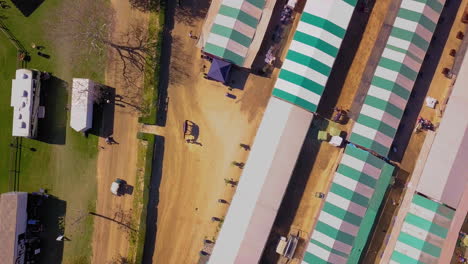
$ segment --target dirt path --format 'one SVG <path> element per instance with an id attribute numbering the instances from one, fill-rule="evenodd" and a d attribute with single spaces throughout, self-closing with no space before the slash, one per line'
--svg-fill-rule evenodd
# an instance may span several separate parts
<path id="1" fill-rule="evenodd" d="M 97 175 L 98 188 L 96 213 L 103 216 L 113 219 L 113 221 L 99 216 L 95 216 L 93 239 L 93 252 L 92 263 L 106 263 L 119 256 L 127 257 L 129 243 L 128 238 L 129 230 L 117 222 L 129 223 L 128 215 L 132 212 L 133 198 L 130 194 L 123 197 L 115 197 L 109 192 L 110 185 L 117 177 L 126 180 L 128 184 L 134 186 L 136 179 L 138 142 L 136 136 L 139 128 L 137 113 L 126 108 L 116 107 L 114 120 L 113 137 L 119 144 L 110 146 L 106 144 L 102 137 L 99 142 L 101 147 L 98 156 Z M 118 0 L 111 0 L 112 5 L 116 13 L 116 25 L 111 39 L 118 40 L 119 32 L 125 32 L 134 20 L 138 19 L 146 27 L 148 20 L 148 16 L 131 8 L 128 1 Z M 109 61 L 106 67 L 106 85 L 115 88 L 117 94 L 125 94 L 122 88 L 121 65 L 115 62 L 116 54 L 110 53 Z"/>
<path id="2" fill-rule="evenodd" d="M 202 28 L 203 17 L 192 18 L 190 23 L 176 15 L 176 19 L 172 34 L 171 67 L 168 93 L 169 101 L 164 141 L 164 155 L 158 207 L 157 228 L 155 251 L 152 255 L 153 263 L 197 263 L 204 238 L 213 239 L 217 233 L 218 223 L 210 220 L 213 216 L 224 217 L 228 206 L 217 202 L 221 198 L 230 201 L 235 189 L 225 184 L 224 178 L 240 179 L 241 169 L 231 165 L 231 161 L 246 162 L 248 152 L 239 147 L 240 143 L 251 145 L 268 99 L 270 95 L 274 80 L 251 75 L 247 79 L 244 89 L 235 89 L 231 92 L 238 98 L 232 100 L 226 97 L 227 87 L 215 82 L 203 79 L 203 65 L 210 66 L 208 62 L 200 59 L 200 51 L 196 46 L 196 41 L 188 37 L 189 30 L 198 34 Z M 182 125 L 185 120 L 192 120 L 199 128 L 199 136 L 197 141 L 200 145 L 186 143 L 183 138 Z M 186 11 L 201 5 L 200 1 L 187 1 L 183 2 Z"/>

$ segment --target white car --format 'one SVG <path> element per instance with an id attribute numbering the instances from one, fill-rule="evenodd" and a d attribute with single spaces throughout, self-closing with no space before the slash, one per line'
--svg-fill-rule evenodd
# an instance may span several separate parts
<path id="1" fill-rule="evenodd" d="M 124 192 L 123 191 L 124 188 L 126 184 L 126 181 L 121 179 L 117 178 L 112 184 L 110 189 L 112 194 L 113 194 L 117 196 L 122 196 Z"/>

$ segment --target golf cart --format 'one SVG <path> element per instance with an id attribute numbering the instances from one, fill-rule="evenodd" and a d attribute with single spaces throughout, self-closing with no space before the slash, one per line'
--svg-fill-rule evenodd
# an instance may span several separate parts
<path id="1" fill-rule="evenodd" d="M 125 192 L 126 181 L 121 179 L 117 178 L 112 184 L 110 189 L 112 194 L 116 195 L 117 196 L 122 196 Z"/>

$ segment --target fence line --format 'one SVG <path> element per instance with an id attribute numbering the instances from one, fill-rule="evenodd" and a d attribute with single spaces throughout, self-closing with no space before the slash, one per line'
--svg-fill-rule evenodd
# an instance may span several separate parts
<path id="1" fill-rule="evenodd" d="M 19 183 L 20 163 L 21 159 L 22 139 L 21 137 L 12 137 L 12 140 L 10 144 L 10 152 L 9 177 L 8 185 L 9 191 L 19 191 Z M 4 22 L 0 17 L 0 30 L 7 38 L 16 48 L 17 52 L 16 56 L 17 60 L 16 68 L 27 68 L 27 61 L 24 59 L 20 59 L 20 55 L 28 56 L 28 52 L 19 40 L 13 35 Z"/>

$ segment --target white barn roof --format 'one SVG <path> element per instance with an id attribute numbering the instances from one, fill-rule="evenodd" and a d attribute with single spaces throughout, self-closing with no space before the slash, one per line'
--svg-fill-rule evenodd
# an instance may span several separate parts
<path id="1" fill-rule="evenodd" d="M 466 171 L 466 162 L 468 159 L 468 118 L 468 91 L 467 87 L 468 79 L 468 56 L 465 55 L 461 70 L 457 79 L 448 103 L 447 107 L 430 151 L 418 186 L 417 191 L 431 198 L 439 201 L 456 209 L 459 205 L 462 196 L 468 181 L 468 174 Z"/>
<path id="2" fill-rule="evenodd" d="M 209 261 L 210 264 L 247 263 L 258 263 L 262 253 L 293 170 L 304 141 L 307 132 L 313 118 L 313 114 L 301 108 L 276 98 L 272 97 L 269 102 L 259 128 L 247 162 L 239 182 L 238 186 Z"/>
<path id="3" fill-rule="evenodd" d="M 79 132 L 84 132 L 92 127 L 93 109 L 93 105 L 94 85 L 93 81 L 88 79 L 74 78 L 73 81 L 72 92 L 71 109 L 71 113 L 70 126 L 75 130 Z"/>
<path id="4" fill-rule="evenodd" d="M 31 136 L 31 118 L 33 106 L 33 74 L 31 70 L 23 69 L 18 69 L 16 72 L 16 77 L 12 81 L 11 106 L 14 108 L 13 113 L 13 121 L 12 136 L 27 137 Z"/>

